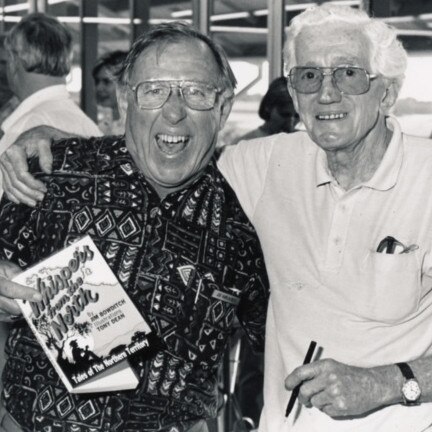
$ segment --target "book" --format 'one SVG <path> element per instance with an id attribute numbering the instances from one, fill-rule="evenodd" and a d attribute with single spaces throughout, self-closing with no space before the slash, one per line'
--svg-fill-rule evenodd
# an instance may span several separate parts
<path id="1" fill-rule="evenodd" d="M 69 392 L 76 393 L 102 392 L 132 389 L 138 385 L 138 379 L 129 362 L 130 356 L 143 353 L 151 348 L 151 328 L 132 302 L 89 235 L 77 241 L 14 277 L 13 281 L 36 289 L 42 294 L 41 302 L 17 301 L 28 324 Z"/>

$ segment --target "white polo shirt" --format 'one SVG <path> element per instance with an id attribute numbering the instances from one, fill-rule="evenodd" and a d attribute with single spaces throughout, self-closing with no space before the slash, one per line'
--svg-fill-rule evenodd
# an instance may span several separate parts
<path id="1" fill-rule="evenodd" d="M 331 358 L 351 365 L 368 367 L 406 361 L 432 353 L 432 140 L 403 136 L 396 119 L 389 119 L 388 123 L 394 134 L 380 166 L 370 180 L 347 191 L 340 187 L 329 172 L 324 151 L 311 141 L 306 133 L 282 134 L 241 143 L 226 149 L 219 162 L 219 167 L 235 191 L 244 209 L 257 230 L 263 248 L 271 285 L 266 341 L 264 408 L 260 426 L 260 432 L 420 432 L 432 423 L 432 402 L 410 408 L 395 404 L 360 419 L 334 420 L 315 408 L 295 407 L 287 422 L 284 415 L 290 394 L 284 389 L 284 380 L 291 371 L 302 363 L 310 341 L 315 340 L 323 349 L 321 358 Z M 386 236 L 392 236 L 406 246 L 415 245 L 409 253 L 399 254 L 376 253 L 378 245 Z"/>

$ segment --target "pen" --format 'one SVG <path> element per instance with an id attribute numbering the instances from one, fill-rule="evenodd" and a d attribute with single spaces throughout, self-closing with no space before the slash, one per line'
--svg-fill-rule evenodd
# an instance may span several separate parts
<path id="1" fill-rule="evenodd" d="M 291 394 L 291 396 L 288 403 L 285 414 L 285 417 L 288 417 L 293 408 L 298 396 L 300 388 L 300 384 L 294 388 Z M 304 360 L 303 365 L 309 364 L 311 362 L 314 351 L 317 345 L 315 341 L 311 341 L 305 357 Z"/>

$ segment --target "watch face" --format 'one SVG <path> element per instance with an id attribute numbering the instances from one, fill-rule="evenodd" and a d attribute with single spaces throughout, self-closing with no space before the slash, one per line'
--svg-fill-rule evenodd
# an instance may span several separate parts
<path id="1" fill-rule="evenodd" d="M 410 379 L 405 382 L 402 389 L 403 394 L 407 401 L 411 401 L 413 402 L 418 400 L 421 394 L 421 391 L 419 385 L 417 381 L 413 379 Z"/>

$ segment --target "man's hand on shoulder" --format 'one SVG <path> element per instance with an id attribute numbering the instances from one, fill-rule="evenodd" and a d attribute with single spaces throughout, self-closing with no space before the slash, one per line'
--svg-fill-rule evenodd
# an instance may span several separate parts
<path id="1" fill-rule="evenodd" d="M 36 179 L 29 173 L 27 159 L 33 157 L 37 157 L 41 168 L 45 173 L 50 174 L 52 167 L 51 141 L 57 139 L 71 137 L 72 135 L 54 128 L 47 126 L 38 126 L 23 133 L 18 137 L 14 144 L 7 149 L 0 157 L 0 167 L 3 178 L 3 186 L 6 196 L 14 203 L 22 203 L 34 207 L 38 201 L 41 201 L 46 191 L 46 187 L 43 183 Z"/>
<path id="2" fill-rule="evenodd" d="M 21 271 L 20 267 L 10 262 L 0 260 L 0 321 L 7 322 L 13 321 L 21 315 L 21 311 L 15 299 L 20 299 L 32 301 L 41 301 L 41 294 L 32 288 L 27 287 L 13 282 L 10 280 Z"/>

